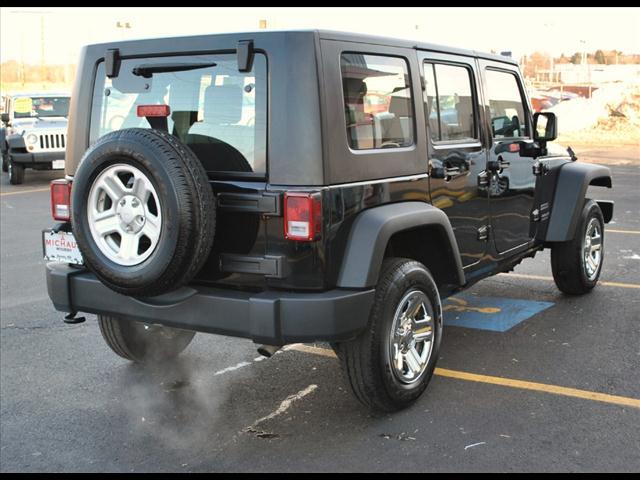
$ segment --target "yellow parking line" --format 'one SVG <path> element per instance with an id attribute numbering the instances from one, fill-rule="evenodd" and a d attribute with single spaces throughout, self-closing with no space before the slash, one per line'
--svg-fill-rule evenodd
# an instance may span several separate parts
<path id="1" fill-rule="evenodd" d="M 293 350 L 331 358 L 337 358 L 334 352 L 331 350 L 324 348 L 315 347 L 302 344 L 292 344 L 284 347 L 283 350 Z"/>
<path id="2" fill-rule="evenodd" d="M 553 281 L 553 277 L 534 275 L 521 274 L 513 273 L 502 273 L 498 275 L 518 278 L 549 281 Z M 599 281 L 598 285 L 623 288 L 640 289 L 640 284 L 636 284 L 616 282 L 604 281 Z"/>
<path id="3" fill-rule="evenodd" d="M 0 196 L 6 196 L 13 195 L 30 193 L 37 192 L 50 191 L 50 187 L 46 187 L 48 188 L 42 188 L 23 190 L 7 192 L 0 193 Z"/>
<path id="4" fill-rule="evenodd" d="M 530 390 L 602 402 L 637 408 L 640 408 L 640 399 L 619 396 L 559 386 L 506 378 L 475 374 L 471 373 L 440 368 L 436 368 L 434 374 L 441 376 L 464 380 L 497 385 L 520 389 Z"/>
<path id="5" fill-rule="evenodd" d="M 498 385 L 512 388 L 529 390 L 607 403 L 636 408 L 640 408 L 640 399 L 606 394 L 596 392 L 553 385 L 478 374 L 441 368 L 436 368 L 434 374 L 439 376 L 474 382 Z M 300 344 L 294 344 L 286 346 L 284 350 L 293 350 L 331 358 L 336 358 L 335 354 L 332 350 Z"/>
<path id="6" fill-rule="evenodd" d="M 640 231 L 636 230 L 624 230 L 610 229 L 606 229 L 605 232 L 608 233 L 614 233 L 629 234 L 633 234 L 640 235 Z"/>

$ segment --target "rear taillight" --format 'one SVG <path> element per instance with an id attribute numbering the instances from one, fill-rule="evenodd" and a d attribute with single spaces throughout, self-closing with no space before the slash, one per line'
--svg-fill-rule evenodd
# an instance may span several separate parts
<path id="1" fill-rule="evenodd" d="M 51 212 L 54 219 L 60 221 L 69 221 L 71 217 L 71 191 L 72 183 L 65 179 L 59 179 L 51 182 Z"/>
<path id="2" fill-rule="evenodd" d="M 284 234 L 286 239 L 300 241 L 312 241 L 316 239 L 320 236 L 322 227 L 322 206 L 321 197 L 319 193 L 312 194 L 304 193 L 291 192 L 284 195 Z"/>

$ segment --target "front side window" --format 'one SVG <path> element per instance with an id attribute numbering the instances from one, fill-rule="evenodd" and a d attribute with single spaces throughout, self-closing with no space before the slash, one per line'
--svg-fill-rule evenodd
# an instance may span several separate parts
<path id="1" fill-rule="evenodd" d="M 111 131 L 127 128 L 152 128 L 146 118 L 137 116 L 137 105 L 168 105 L 171 111 L 167 120 L 168 132 L 177 137 L 192 149 L 208 172 L 235 172 L 264 174 L 266 170 L 267 75 L 266 58 L 263 54 L 255 54 L 252 72 L 238 72 L 236 54 L 194 55 L 122 60 L 118 77 L 106 78 L 103 63 L 98 68 L 94 92 L 91 128 L 91 142 Z"/>
<path id="2" fill-rule="evenodd" d="M 445 64 L 437 64 L 425 63 L 424 68 L 424 75 L 426 87 L 424 95 L 425 107 L 431 138 L 433 142 L 451 142 L 477 139 L 474 108 L 473 87 L 471 77 L 471 72 L 467 67 Z"/>
<path id="3" fill-rule="evenodd" d="M 341 66 L 347 138 L 350 147 L 355 150 L 408 147 L 413 144 L 414 118 L 408 68 L 406 60 L 396 57 L 350 53 L 346 53 L 341 55 Z"/>
<path id="4" fill-rule="evenodd" d="M 487 95 L 489 103 L 493 137 L 497 139 L 504 138 L 528 137 L 529 133 L 527 115 L 521 91 L 519 87 L 517 77 L 513 74 L 508 72 L 493 70 L 486 70 Z"/>

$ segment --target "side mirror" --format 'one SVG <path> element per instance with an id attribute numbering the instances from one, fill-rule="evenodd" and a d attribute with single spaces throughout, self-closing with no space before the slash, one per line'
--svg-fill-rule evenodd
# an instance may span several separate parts
<path id="1" fill-rule="evenodd" d="M 542 144 L 555 140 L 557 137 L 557 119 L 555 114 L 550 112 L 536 112 L 533 117 L 534 123 L 534 141 L 540 142 Z"/>
<path id="2" fill-rule="evenodd" d="M 1 116 L 0 121 L 1 119 L 2 123 L 7 124 L 9 123 L 10 119 L 9 113 L 2 113 Z"/>

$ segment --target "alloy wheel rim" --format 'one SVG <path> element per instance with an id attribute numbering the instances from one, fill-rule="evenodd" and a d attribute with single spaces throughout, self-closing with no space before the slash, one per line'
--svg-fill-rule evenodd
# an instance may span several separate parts
<path id="1" fill-rule="evenodd" d="M 411 290 L 401 299 L 395 312 L 389 339 L 389 352 L 391 368 L 395 377 L 404 384 L 412 384 L 418 381 L 426 370 L 433 350 L 435 326 L 433 317 L 430 313 L 429 307 L 430 303 L 426 294 L 419 290 Z"/>
<path id="2" fill-rule="evenodd" d="M 583 243 L 583 265 L 586 276 L 591 281 L 595 279 L 598 273 L 602 258 L 602 235 L 600 223 L 596 218 L 592 218 L 587 226 Z"/>
<path id="3" fill-rule="evenodd" d="M 135 266 L 145 261 L 153 252 L 157 246 L 162 232 L 162 210 L 156 190 L 149 178 L 140 169 L 128 164 L 114 164 L 102 171 L 95 180 L 89 193 L 87 213 L 89 225 L 92 237 L 102 254 L 115 263 L 122 266 Z"/>

